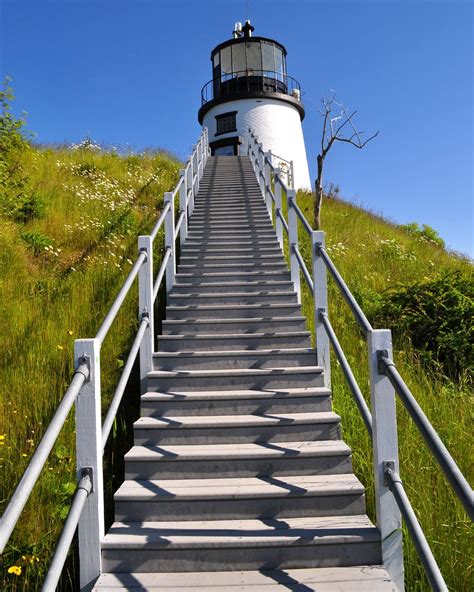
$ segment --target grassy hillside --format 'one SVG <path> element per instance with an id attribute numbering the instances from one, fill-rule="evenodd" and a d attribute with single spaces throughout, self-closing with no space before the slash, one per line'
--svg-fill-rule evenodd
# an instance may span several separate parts
<path id="1" fill-rule="evenodd" d="M 25 139 L 21 124 L 3 113 L 0 148 L 0 348 L 3 354 L 0 360 L 0 499 L 3 507 L 18 480 L 53 413 L 71 376 L 73 339 L 93 336 L 128 270 L 136 250 L 136 235 L 148 232 L 160 210 L 163 193 L 175 184 L 179 163 L 164 152 L 124 156 L 86 143 L 75 148 L 33 148 Z M 434 280 L 457 273 L 472 285 L 472 264 L 445 251 L 428 229 L 402 228 L 339 199 L 327 199 L 322 215 L 330 255 L 376 327 L 400 324 L 382 315 L 385 295 L 422 283 L 431 294 Z M 474 541 L 468 520 L 403 408 L 398 407 L 401 473 L 405 486 L 451 590 L 463 592 L 474 589 L 472 551 Z M 70 417 L 0 565 L 0 587 L 5 590 L 38 590 L 74 488 L 74 422 Z M 395 359 L 403 376 L 465 474 L 472 480 L 472 405 L 468 372 L 451 372 L 441 359 L 416 341 L 414 330 L 405 318 L 406 329 L 395 333 Z M 370 441 L 337 364 L 333 361 L 334 408 L 342 415 L 345 440 L 353 447 L 355 472 L 368 488 L 368 512 L 374 518 Z M 105 408 L 136 326 L 136 302 L 131 294 L 103 346 L 103 399 Z M 349 310 L 330 281 L 330 318 L 365 394 L 369 392 L 366 347 Z M 429 590 L 417 558 L 405 532 L 407 591 Z M 109 500 L 120 471 L 115 468 L 127 443 L 125 436 L 117 438 L 118 448 L 107 451 L 107 493 Z M 443 352 L 467 345 L 443 320 L 439 332 L 446 336 Z M 440 318 L 447 319 L 454 308 L 468 311 L 469 297 L 461 294 L 455 307 L 450 305 Z M 311 220 L 312 196 L 299 193 L 299 204 Z M 305 287 L 303 302 L 305 314 L 312 319 L 312 301 Z M 300 228 L 303 255 L 309 259 L 309 244 Z M 71 575 L 66 575 L 63 589 L 72 589 Z M 434 311 L 445 305 L 440 299 Z"/>
<path id="2" fill-rule="evenodd" d="M 343 277 L 376 328 L 391 328 L 394 333 L 394 358 L 401 374 L 469 481 L 473 482 L 472 411 L 472 325 L 474 276 L 471 262 L 445 250 L 434 232 L 428 228 L 420 229 L 413 225 L 404 228 L 339 199 L 326 199 L 323 211 L 323 227 L 326 233 L 327 249 Z M 473 530 L 470 521 L 452 492 L 403 406 L 399 404 L 397 408 L 400 457 L 400 472 L 407 492 L 451 591 L 466 591 L 474 589 L 472 548 L 474 544 Z M 455 373 L 424 348 L 414 346 L 416 334 L 406 330 L 396 331 L 405 318 L 401 311 L 391 319 L 383 312 L 390 295 L 403 293 L 411 286 L 428 287 L 423 291 L 430 295 L 441 280 L 449 295 L 468 285 L 470 293 L 456 294 L 462 303 L 463 309 L 448 327 L 454 304 L 434 301 L 432 330 L 451 339 L 451 358 L 455 357 L 458 348 L 465 347 L 464 371 Z M 368 513 L 375 519 L 371 457 L 371 443 L 341 371 L 333 357 L 332 362 L 332 385 L 335 411 L 341 414 L 344 438 L 353 449 L 355 473 L 368 488 Z M 350 310 L 329 277 L 329 316 L 362 390 L 369 401 L 367 347 Z M 430 589 L 408 534 L 404 531 L 407 590 L 414 591 Z M 312 195 L 300 193 L 297 200 L 308 220 L 312 220 Z M 303 304 L 304 311 L 310 320 L 313 314 L 312 297 L 304 283 Z M 310 248 L 304 229 L 300 227 L 299 234 L 307 265 L 310 260 Z M 410 301 L 405 306 L 423 318 L 423 327 L 427 327 L 426 310 Z M 464 330 L 463 323 L 470 328 L 470 335 Z M 445 305 L 442 311 L 435 309 Z"/>
<path id="3" fill-rule="evenodd" d="M 179 162 L 164 152 L 120 156 L 114 151 L 104 151 L 88 142 L 75 148 L 36 148 L 23 144 L 5 156 L 0 198 L 0 371 L 2 389 L 0 399 L 0 498 L 3 504 L 10 496 L 71 378 L 73 342 L 75 338 L 93 336 L 130 268 L 137 249 L 136 236 L 150 232 L 162 205 L 163 193 L 173 187 L 177 179 Z M 71 416 L 52 454 L 2 560 L 0 586 L 2 590 L 35 590 L 39 588 L 75 487 L 74 420 Z M 102 360 L 104 409 L 109 399 L 136 325 L 136 293 L 131 293 L 104 343 Z M 72 589 L 66 581 L 64 589 Z"/>

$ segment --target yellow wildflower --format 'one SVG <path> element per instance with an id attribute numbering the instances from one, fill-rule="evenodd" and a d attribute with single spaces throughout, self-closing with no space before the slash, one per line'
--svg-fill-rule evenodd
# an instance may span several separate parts
<path id="1" fill-rule="evenodd" d="M 8 572 L 10 574 L 14 574 L 17 576 L 19 576 L 20 575 L 22 570 L 21 566 L 14 566 L 16 565 L 9 567 Z"/>
<path id="2" fill-rule="evenodd" d="M 57 347 L 58 350 L 63 350 L 64 348 L 63 346 L 58 344 Z"/>
<path id="3" fill-rule="evenodd" d="M 73 334 L 73 330 L 68 330 L 68 333 L 71 337 Z"/>

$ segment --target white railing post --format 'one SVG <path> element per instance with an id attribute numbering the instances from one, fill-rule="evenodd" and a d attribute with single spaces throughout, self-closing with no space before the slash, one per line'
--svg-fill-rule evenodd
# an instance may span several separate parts
<path id="1" fill-rule="evenodd" d="M 290 161 L 290 168 L 291 174 L 290 187 L 294 189 L 295 188 L 294 171 L 294 160 Z"/>
<path id="2" fill-rule="evenodd" d="M 83 385 L 77 397 L 75 410 L 76 432 L 76 458 L 77 480 L 79 481 L 83 475 L 84 470 L 91 473 L 92 483 L 92 490 L 85 503 L 78 525 L 78 537 L 80 580 L 81 589 L 91 587 L 102 571 L 101 552 L 101 541 L 104 535 L 103 471 L 102 464 L 103 449 L 102 442 L 100 363 L 100 342 L 96 339 L 77 339 L 74 345 L 74 360 L 75 368 L 86 362 L 89 368 L 89 377 Z"/>
<path id="3" fill-rule="evenodd" d="M 168 202 L 171 206 L 165 218 L 165 249 L 170 249 L 171 254 L 166 267 L 166 288 L 167 302 L 175 281 L 176 267 L 175 231 L 175 223 L 174 200 L 172 192 L 166 192 L 164 195 L 164 201 L 165 207 Z"/>
<path id="4" fill-rule="evenodd" d="M 271 170 L 270 165 L 272 156 L 270 151 L 264 153 L 264 167 L 265 199 L 267 209 L 271 220 L 272 220 L 273 216 L 272 200 L 270 195 L 271 183 Z"/>
<path id="5" fill-rule="evenodd" d="M 279 215 L 279 213 L 282 213 L 282 186 L 280 182 L 281 168 L 274 168 L 274 185 L 275 207 L 275 227 L 278 241 L 283 252 L 284 249 L 283 232 L 283 225 Z"/>
<path id="6" fill-rule="evenodd" d="M 258 145 L 259 150 L 258 151 L 258 170 L 259 168 L 258 179 L 259 183 L 262 194 L 264 197 L 266 193 L 265 186 L 265 158 L 262 144 L 260 142 Z"/>
<path id="7" fill-rule="evenodd" d="M 389 380 L 383 373 L 379 373 L 379 352 L 383 352 L 392 359 L 392 343 L 391 330 L 371 330 L 367 335 L 371 398 L 372 426 L 373 458 L 375 478 L 375 489 L 377 524 L 381 536 L 382 546 L 382 560 L 384 565 L 400 592 L 404 591 L 404 581 L 402 527 L 401 514 L 395 499 L 389 488 L 384 476 L 386 468 L 390 468 L 399 473 L 395 392 Z"/>
<path id="8" fill-rule="evenodd" d="M 299 303 L 301 303 L 300 271 L 299 264 L 296 254 L 294 251 L 294 247 L 298 247 L 298 218 L 295 210 L 292 206 L 296 199 L 296 191 L 293 189 L 288 189 L 287 194 L 288 235 L 290 261 L 290 269 L 291 277 Z"/>
<path id="9" fill-rule="evenodd" d="M 199 189 L 199 170 L 198 149 L 198 145 L 194 145 L 193 148 L 194 161 L 193 164 L 193 178 L 194 180 L 194 175 L 196 175 L 196 179 L 195 181 L 193 180 L 193 194 L 194 196 L 198 193 Z"/>
<path id="10" fill-rule="evenodd" d="M 146 329 L 141 343 L 139 352 L 140 362 L 140 389 L 142 394 L 147 393 L 147 375 L 153 368 L 154 336 L 154 310 L 153 287 L 153 239 L 149 236 L 138 236 L 138 248 L 139 252 L 145 252 L 147 257 L 140 269 L 138 277 L 139 303 L 139 322 L 144 316 L 148 316 L 148 325 Z"/>
<path id="11" fill-rule="evenodd" d="M 324 326 L 321 321 L 320 316 L 320 312 L 328 312 L 327 275 L 326 265 L 320 255 L 319 248 L 325 246 L 325 233 L 322 231 L 313 231 L 311 235 L 314 290 L 314 320 L 318 367 L 322 367 L 324 372 L 324 383 L 327 388 L 331 387 L 330 346 L 330 342 Z"/>
<path id="12" fill-rule="evenodd" d="M 193 179 L 193 169 L 192 158 L 191 158 L 188 165 L 187 170 L 187 192 L 190 193 L 188 203 L 189 212 L 189 216 L 191 216 L 193 212 L 194 206 L 194 202 Z"/>
<path id="13" fill-rule="evenodd" d="M 183 245 L 187 237 L 188 229 L 188 218 L 187 195 L 187 177 L 185 168 L 180 170 L 180 175 L 183 179 L 179 191 L 179 202 L 180 214 L 184 211 L 184 219 L 180 229 L 180 244 Z"/>

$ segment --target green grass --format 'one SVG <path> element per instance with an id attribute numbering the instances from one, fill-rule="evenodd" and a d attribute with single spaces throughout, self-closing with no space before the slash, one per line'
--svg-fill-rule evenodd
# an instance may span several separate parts
<path id="1" fill-rule="evenodd" d="M 0 214 L 0 345 L 1 349 L 0 446 L 0 498 L 5 505 L 63 394 L 71 375 L 73 339 L 93 336 L 128 271 L 136 253 L 136 235 L 149 232 L 160 210 L 163 193 L 175 184 L 179 162 L 162 153 L 128 156 L 85 150 L 31 148 L 22 155 L 22 165 L 37 204 L 37 215 L 25 222 Z M 322 213 L 329 253 L 361 305 L 369 310 L 377 295 L 396 285 L 408 285 L 449 272 L 473 273 L 470 262 L 445 251 L 442 247 L 341 200 L 326 200 Z M 474 588 L 472 558 L 473 539 L 470 524 L 402 406 L 398 410 L 401 474 L 407 491 L 451 590 L 466 592 Z M 74 418 L 70 417 L 26 508 L 3 559 L 0 579 L 2 590 L 39 590 L 74 487 Z M 467 377 L 456 383 L 426 366 L 415 349 L 402 336 L 395 341 L 395 360 L 403 376 L 464 473 L 472 480 L 471 406 Z M 345 439 L 353 449 L 355 473 L 367 487 L 368 513 L 374 519 L 371 444 L 337 363 L 332 359 L 332 375 L 335 410 L 341 414 Z M 136 327 L 136 292 L 131 293 L 103 346 L 103 404 L 105 410 Z M 330 318 L 364 393 L 368 395 L 367 348 L 347 306 L 330 280 Z M 106 492 L 108 500 L 121 476 L 118 467 L 128 440 L 120 417 L 115 428 L 117 447 L 109 447 L 106 457 Z M 405 532 L 406 581 L 409 592 L 429 589 L 415 552 Z M 311 220 L 312 196 L 299 194 L 299 204 Z M 312 319 L 312 298 L 303 286 L 303 307 L 308 319 Z M 63 580 L 63 589 L 73 589 L 74 557 Z M 308 262 L 310 252 L 304 229 L 300 227 L 301 251 Z M 12 564 L 22 568 L 21 576 L 6 573 Z M 113 507 L 107 504 L 109 519 Z"/>
<path id="2" fill-rule="evenodd" d="M 156 152 L 137 156 L 120 156 L 113 152 L 85 150 L 31 148 L 22 155 L 23 173 L 42 206 L 41 214 L 26 223 L 14 221 L 6 214 L 0 216 L 0 349 L 3 354 L 0 360 L 1 385 L 0 410 L 0 497 L 3 508 L 52 416 L 71 378 L 73 342 L 78 337 L 93 337 L 137 254 L 137 236 L 150 231 L 161 209 L 164 192 L 170 190 L 177 181 L 179 162 L 165 153 Z M 72 412 L 66 425 L 3 556 L 0 577 L 2 590 L 39 590 L 75 486 L 74 419 Z M 137 325 L 136 288 L 128 297 L 104 343 L 102 354 L 103 407 L 106 408 Z M 10 566 L 21 566 L 21 575 L 7 574 Z M 66 574 L 64 589 L 71 589 L 72 574 Z"/>
<path id="3" fill-rule="evenodd" d="M 325 202 L 323 212 L 323 228 L 326 233 L 327 250 L 349 287 L 364 309 L 369 310 L 380 294 L 393 287 L 411 285 L 421 280 L 427 280 L 458 271 L 473 280 L 472 263 L 465 258 L 448 252 L 438 245 L 421 237 L 417 237 L 389 221 L 341 200 L 330 199 Z M 457 592 L 467 592 L 474 589 L 473 560 L 472 550 L 474 541 L 472 525 L 407 413 L 401 404 L 397 404 L 400 463 L 400 472 L 408 495 L 450 589 Z M 420 354 L 411 345 L 409 339 L 401 335 L 394 340 L 394 356 L 398 369 L 450 452 L 471 483 L 473 479 L 472 404 L 469 375 L 455 382 L 422 362 Z M 367 502 L 370 518 L 375 519 L 373 485 L 371 443 L 338 363 L 332 355 L 332 381 L 334 408 L 342 417 L 343 437 L 352 448 L 355 472 L 367 488 Z M 329 294 L 329 314 L 332 324 L 364 394 L 369 402 L 367 346 L 350 310 L 328 274 Z M 430 590 L 408 532 L 404 529 L 406 588 L 411 591 Z M 312 297 L 302 275 L 303 309 L 309 320 L 313 318 Z M 300 193 L 297 200 L 308 220 L 312 220 L 312 195 Z M 301 248 L 308 266 L 310 262 L 310 245 L 304 229 L 300 223 L 299 230 Z"/>

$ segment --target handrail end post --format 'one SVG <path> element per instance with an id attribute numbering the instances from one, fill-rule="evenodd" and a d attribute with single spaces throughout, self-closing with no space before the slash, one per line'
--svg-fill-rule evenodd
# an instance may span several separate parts
<path id="1" fill-rule="evenodd" d="M 147 375 L 152 369 L 152 363 L 154 347 L 154 306 L 153 283 L 153 242 L 150 236 L 138 236 L 138 251 L 146 253 L 146 259 L 140 269 L 138 279 L 138 308 L 139 320 L 141 320 L 144 314 L 148 316 L 148 324 L 144 336 L 140 345 L 140 390 L 143 395 L 147 390 Z"/>
<path id="2" fill-rule="evenodd" d="M 76 424 L 76 457 L 77 477 L 78 481 L 82 478 L 84 469 L 92 470 L 94 477 L 93 488 L 85 503 L 78 525 L 78 540 L 81 589 L 89 585 L 98 578 L 102 570 L 101 547 L 101 541 L 104 535 L 104 513 L 102 457 L 103 453 L 102 438 L 101 399 L 100 352 L 100 342 L 97 338 L 76 340 L 74 347 L 74 357 L 76 368 L 82 358 L 87 357 L 90 364 L 89 381 L 83 385 L 77 397 L 75 414 Z"/>
<path id="3" fill-rule="evenodd" d="M 176 268 L 176 258 L 175 235 L 175 222 L 174 201 L 172 192 L 166 192 L 164 195 L 164 204 L 170 203 L 170 207 L 165 218 L 165 248 L 169 248 L 171 253 L 166 269 L 166 290 L 167 300 L 175 282 Z M 190 168 L 192 172 L 193 167 Z M 191 188 L 192 186 L 192 180 L 191 182 Z"/>
<path id="4" fill-rule="evenodd" d="M 371 399 L 373 456 L 374 468 L 377 524 L 381 535 L 383 564 L 392 578 L 399 591 L 404 591 L 403 543 L 402 538 L 402 516 L 396 500 L 390 489 L 386 474 L 388 467 L 398 473 L 399 469 L 398 454 L 398 442 L 395 397 L 395 392 L 389 380 L 384 374 L 379 372 L 382 354 L 391 357 L 392 353 L 392 338 L 390 329 L 370 330 L 367 335 Z"/>
<path id="5" fill-rule="evenodd" d="M 314 304 L 314 319 L 315 335 L 317 354 L 317 364 L 323 368 L 324 376 L 324 384 L 327 388 L 331 388 L 330 340 L 321 318 L 321 313 L 328 311 L 327 272 L 326 267 L 324 262 L 319 255 L 319 246 L 324 246 L 325 242 L 325 234 L 321 231 L 312 231 L 311 235 L 312 253 L 312 271 L 314 290 L 313 294 Z"/>

